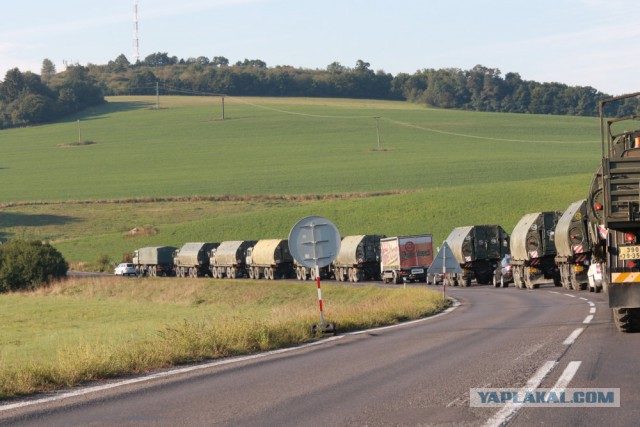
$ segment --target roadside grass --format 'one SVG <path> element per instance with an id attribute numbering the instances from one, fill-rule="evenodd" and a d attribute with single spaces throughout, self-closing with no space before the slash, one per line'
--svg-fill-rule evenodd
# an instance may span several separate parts
<path id="1" fill-rule="evenodd" d="M 311 334 L 311 325 L 318 322 L 317 296 L 313 285 L 306 283 L 194 280 L 156 279 L 119 279 L 109 278 L 71 279 L 34 292 L 0 295 L 0 310 L 3 314 L 3 322 L 0 326 L 0 398 L 4 399 L 19 395 L 77 385 L 83 382 L 142 372 L 176 365 L 285 347 L 312 341 L 319 338 Z M 381 289 L 374 287 L 355 287 L 325 284 L 323 288 L 326 320 L 337 324 L 341 331 L 387 325 L 434 314 L 447 306 L 440 293 L 420 287 L 401 289 Z"/>

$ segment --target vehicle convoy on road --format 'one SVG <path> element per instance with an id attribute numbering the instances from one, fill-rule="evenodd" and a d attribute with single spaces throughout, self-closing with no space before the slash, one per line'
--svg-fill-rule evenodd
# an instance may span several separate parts
<path id="1" fill-rule="evenodd" d="M 198 277 L 209 276 L 211 273 L 209 267 L 209 252 L 214 248 L 218 247 L 219 243 L 209 242 L 187 242 L 174 253 L 174 263 L 175 275 L 178 277 Z"/>
<path id="2" fill-rule="evenodd" d="M 592 184 L 588 202 L 596 217 L 607 231 L 607 250 L 603 278 L 604 284 L 617 328 L 624 332 L 640 331 L 640 128 L 637 123 L 639 118 L 638 113 L 611 119 L 604 118 L 609 104 L 624 102 L 629 99 L 640 97 L 639 92 L 632 94 L 607 99 L 600 101 L 600 118 L 602 157 L 601 170 L 597 171 Z"/>
<path id="3" fill-rule="evenodd" d="M 344 281 L 359 282 L 365 280 L 380 280 L 381 244 L 381 239 L 385 237 L 384 235 L 355 235 L 351 236 L 346 236 L 342 238 L 339 252 L 330 267 L 337 281 Z"/>
<path id="4" fill-rule="evenodd" d="M 246 260 L 247 250 L 255 245 L 257 241 L 251 240 L 246 241 L 225 241 L 215 248 L 211 249 L 209 253 L 209 266 L 211 273 L 211 277 L 216 278 L 228 278 L 233 279 L 243 277 L 249 277 L 247 269 Z"/>
<path id="5" fill-rule="evenodd" d="M 288 240 L 284 239 L 267 239 L 265 240 L 260 240 L 252 247 L 248 248 L 246 258 L 246 265 L 248 270 L 249 278 L 256 279 L 263 277 L 268 280 L 272 280 L 280 278 L 289 278 L 293 276 L 294 269 L 293 264 L 293 258 L 289 250 Z"/>
<path id="6" fill-rule="evenodd" d="M 539 284 L 552 279 L 556 286 L 561 286 L 559 270 L 555 262 L 556 249 L 554 244 L 555 236 L 555 227 L 562 213 L 557 211 L 549 211 L 525 214 L 516 225 L 511 235 L 510 245 L 512 273 L 515 286 L 519 288 L 527 288 L 531 289 L 539 287 Z"/>
<path id="7" fill-rule="evenodd" d="M 398 284 L 404 281 L 413 282 L 427 282 L 427 269 L 432 263 L 434 258 L 432 236 L 431 234 L 414 235 L 391 237 L 381 239 L 381 276 L 384 283 L 393 283 Z"/>
<path id="8" fill-rule="evenodd" d="M 137 249 L 133 254 L 132 258 L 132 262 L 135 266 L 138 276 L 172 276 L 174 273 L 174 259 L 173 255 L 177 248 L 172 246 L 159 246 L 157 247 L 145 247 Z"/>
<path id="9" fill-rule="evenodd" d="M 478 284 L 487 284 L 492 283 L 496 269 L 505 255 L 509 253 L 509 235 L 500 225 L 474 225 L 454 228 L 446 239 L 446 241 L 457 261 L 463 270 L 462 274 L 448 276 L 449 283 L 454 283 L 454 285 L 469 286 L 474 278 Z"/>
<path id="10" fill-rule="evenodd" d="M 593 244 L 589 230 L 589 219 L 587 213 L 587 201 L 585 199 L 573 203 L 567 208 L 558 221 L 555 231 L 555 242 L 556 252 L 555 261 L 558 267 L 562 286 L 566 289 L 584 290 L 589 286 L 588 271 L 591 263 Z"/>

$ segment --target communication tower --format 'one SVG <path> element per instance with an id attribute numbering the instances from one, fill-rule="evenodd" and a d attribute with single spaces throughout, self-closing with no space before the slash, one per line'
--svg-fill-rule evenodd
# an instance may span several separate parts
<path id="1" fill-rule="evenodd" d="M 138 21 L 138 0 L 134 0 L 133 10 L 134 12 L 134 24 L 133 47 L 133 62 L 136 63 L 140 60 L 139 49 L 139 44 Z"/>

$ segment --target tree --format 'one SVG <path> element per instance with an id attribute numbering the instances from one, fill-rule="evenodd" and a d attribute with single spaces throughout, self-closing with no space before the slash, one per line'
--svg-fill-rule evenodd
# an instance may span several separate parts
<path id="1" fill-rule="evenodd" d="M 65 277 L 68 270 L 68 264 L 57 250 L 48 244 L 37 241 L 30 241 L 15 239 L 0 245 L 0 292 L 34 289 L 48 283 L 52 280 Z"/>
<path id="2" fill-rule="evenodd" d="M 50 59 L 46 58 L 45 58 L 42 63 L 41 72 L 41 79 L 45 84 L 49 82 L 51 79 L 56 73 L 56 68 L 54 64 Z"/>
<path id="3" fill-rule="evenodd" d="M 226 57 L 222 56 L 214 56 L 211 62 L 211 64 L 217 67 L 227 66 L 229 65 L 229 61 Z"/>
<path id="4" fill-rule="evenodd" d="M 2 100 L 6 103 L 12 102 L 18 98 L 25 87 L 24 76 L 18 68 L 14 68 L 7 71 L 2 85 L 0 88 L 0 100 Z"/>

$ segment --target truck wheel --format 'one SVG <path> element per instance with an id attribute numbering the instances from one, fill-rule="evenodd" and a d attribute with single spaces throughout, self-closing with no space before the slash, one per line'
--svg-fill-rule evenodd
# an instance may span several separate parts
<path id="1" fill-rule="evenodd" d="M 613 308 L 613 315 L 616 326 L 619 331 L 624 332 L 636 332 L 640 331 L 640 308 Z"/>
<path id="2" fill-rule="evenodd" d="M 494 274 L 493 281 L 493 286 L 497 288 L 501 286 L 501 282 L 499 282 L 495 276 Z M 502 281 L 502 278 L 501 279 Z"/>
<path id="3" fill-rule="evenodd" d="M 254 279 L 255 278 L 254 275 L 254 271 L 252 267 L 248 267 L 248 274 L 250 279 Z"/>
<path id="4" fill-rule="evenodd" d="M 530 289 L 534 289 L 534 287 L 533 283 L 531 279 L 530 271 L 530 267 L 524 267 L 524 272 L 523 277 L 526 288 Z"/>
<path id="5" fill-rule="evenodd" d="M 515 266 L 514 265 L 512 275 L 513 273 L 513 278 L 515 287 L 519 289 L 524 289 L 522 277 L 522 272 L 519 266 Z"/>

